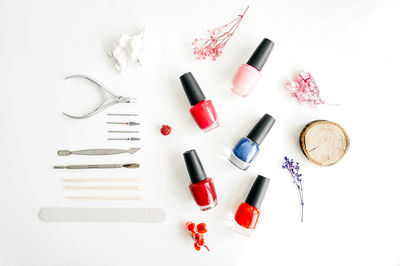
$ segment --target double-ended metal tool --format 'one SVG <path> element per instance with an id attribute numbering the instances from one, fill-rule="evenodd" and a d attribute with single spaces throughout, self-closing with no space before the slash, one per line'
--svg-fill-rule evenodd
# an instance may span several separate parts
<path id="1" fill-rule="evenodd" d="M 67 77 L 64 79 L 78 78 L 82 78 L 88 80 L 96 85 L 97 85 L 98 89 L 103 93 L 105 97 L 102 103 L 97 107 L 91 111 L 84 115 L 80 116 L 74 116 L 66 113 L 62 113 L 70 118 L 79 119 L 87 118 L 94 115 L 115 104 L 120 103 L 127 103 L 134 102 L 138 99 L 120 96 L 114 94 L 98 81 L 88 76 L 84 75 L 72 75 Z"/>
<path id="2" fill-rule="evenodd" d="M 58 166 L 54 166 L 54 169 L 96 169 L 115 168 L 123 168 L 121 167 L 128 168 L 139 168 L 140 166 L 140 164 L 136 163 L 130 163 L 126 164 L 106 164 L 88 165 L 74 165 Z"/>
<path id="3" fill-rule="evenodd" d="M 56 153 L 60 156 L 67 156 L 72 154 L 79 155 L 110 155 L 126 153 L 133 154 L 139 150 L 141 149 L 139 148 L 129 148 L 128 150 L 118 149 L 90 149 L 73 151 L 65 150 L 60 150 Z"/>

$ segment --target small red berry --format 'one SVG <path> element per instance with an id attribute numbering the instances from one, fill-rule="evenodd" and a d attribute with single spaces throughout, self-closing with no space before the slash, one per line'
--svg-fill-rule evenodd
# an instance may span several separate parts
<path id="1" fill-rule="evenodd" d="M 172 128 L 168 125 L 162 125 L 162 128 L 160 130 L 161 134 L 165 136 L 169 135 L 172 131 Z"/>

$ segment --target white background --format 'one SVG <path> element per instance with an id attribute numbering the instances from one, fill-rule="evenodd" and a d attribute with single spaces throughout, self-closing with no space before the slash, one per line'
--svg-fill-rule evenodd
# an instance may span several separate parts
<path id="1" fill-rule="evenodd" d="M 398 32 L 400 4 L 396 1 L 242 1 L 0 1 L 1 134 L 0 217 L 0 266 L 133 265 L 361 265 L 400 265 L 400 176 L 398 168 L 399 133 L 398 128 L 399 95 L 398 66 L 400 41 Z M 139 104 L 113 106 L 110 112 L 139 112 L 141 149 L 137 154 L 102 157 L 57 157 L 57 149 L 128 148 L 136 144 L 107 142 L 106 112 L 85 120 L 73 120 L 60 115 L 63 111 L 73 113 L 83 112 L 100 101 L 100 94 L 85 81 L 63 79 L 67 74 L 89 74 L 101 81 L 118 95 L 139 97 Z M 164 224 L 77 223 L 44 223 L 37 218 L 39 209 L 46 206 L 97 207 L 163 207 L 168 218 Z M 347 155 L 335 166 L 322 168 L 308 162 L 299 149 L 298 136 L 303 126 L 313 119 L 327 119 L 341 124 L 349 134 L 351 145 Z M 139 202 L 75 201 L 64 198 L 75 193 L 63 189 L 61 179 L 69 177 L 142 177 L 147 200 Z M 231 214 L 245 197 L 251 183 L 258 173 L 269 177 L 271 181 L 257 229 L 249 239 L 231 231 Z M 231 78 L 240 64 L 244 63 L 264 36 L 274 41 L 275 48 L 264 69 L 262 82 L 248 98 L 242 99 L 229 92 Z M 227 156 L 237 140 L 245 135 L 258 118 L 266 112 L 274 116 L 277 122 L 261 147 L 261 153 L 252 167 L 246 172 L 239 171 L 227 161 Z M 192 148 L 196 149 L 209 176 L 215 180 L 220 205 L 212 211 L 200 213 L 188 190 L 189 181 L 181 153 Z M 145 25 L 148 35 L 148 59 L 144 66 L 133 66 L 123 76 L 118 73 L 105 53 L 120 33 L 137 31 Z M 207 96 L 214 101 L 222 126 L 205 135 L 198 129 L 189 114 L 189 105 L 177 77 L 191 70 Z M 245 8 L 248 3 L 250 8 L 237 31 L 216 62 L 194 60 L 190 50 L 192 40 L 205 34 L 206 30 L 223 24 Z M 304 68 L 314 75 L 326 102 L 336 104 L 314 108 L 299 105 L 284 88 L 286 80 Z M 303 174 L 305 202 L 304 223 L 300 224 L 297 191 L 280 165 L 285 154 L 300 162 Z M 90 170 L 53 170 L 55 164 L 121 163 L 139 161 L 142 169 Z M 195 252 L 192 239 L 183 227 L 186 220 L 208 223 L 206 242 L 212 251 Z M 163 122 L 173 126 L 173 134 L 165 138 L 158 132 Z"/>

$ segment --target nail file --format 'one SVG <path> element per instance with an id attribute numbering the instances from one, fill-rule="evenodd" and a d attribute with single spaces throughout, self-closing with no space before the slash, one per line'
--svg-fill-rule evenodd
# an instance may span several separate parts
<path id="1" fill-rule="evenodd" d="M 63 187 L 66 189 L 74 189 L 91 190 L 142 190 L 142 187 L 138 186 L 90 186 L 72 185 L 68 185 Z"/>
<path id="2" fill-rule="evenodd" d="M 143 200 L 146 198 L 143 196 L 113 196 L 95 195 L 82 195 L 80 196 L 67 196 L 68 199 L 90 200 Z"/>
<path id="3" fill-rule="evenodd" d="M 145 223 L 161 223 L 165 221 L 166 215 L 164 209 L 160 208 L 84 208 L 62 207 L 48 207 L 46 208 L 42 208 L 39 212 L 39 217 L 42 221 L 49 222 L 122 222 Z"/>
<path id="4" fill-rule="evenodd" d="M 62 179 L 63 182 L 131 182 L 140 181 L 140 178 L 65 178 L 67 179 Z"/>

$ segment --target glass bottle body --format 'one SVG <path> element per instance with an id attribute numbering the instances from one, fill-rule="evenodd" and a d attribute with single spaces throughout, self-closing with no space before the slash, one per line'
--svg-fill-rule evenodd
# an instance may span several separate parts
<path id="1" fill-rule="evenodd" d="M 212 179 L 211 178 L 207 178 L 202 181 L 197 183 L 191 184 L 189 187 L 193 197 L 197 204 L 200 208 L 203 211 L 211 209 L 217 205 L 217 196 L 214 184 Z"/>

